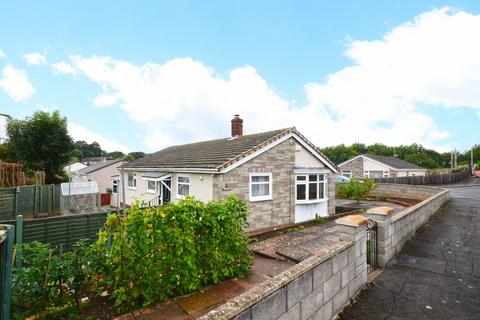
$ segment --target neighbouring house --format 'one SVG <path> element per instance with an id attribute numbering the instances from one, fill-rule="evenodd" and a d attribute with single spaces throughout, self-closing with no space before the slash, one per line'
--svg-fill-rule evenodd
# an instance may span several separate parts
<path id="1" fill-rule="evenodd" d="M 73 177 L 78 171 L 87 167 L 88 166 L 80 162 L 75 162 L 64 167 L 64 171 L 66 172 L 69 177 Z"/>
<path id="2" fill-rule="evenodd" d="M 114 159 L 112 160 L 106 160 L 92 164 L 87 167 L 77 171 L 73 179 L 74 182 L 89 181 L 93 181 L 97 182 L 101 194 L 102 193 L 106 193 L 111 186 L 111 179 L 112 175 L 118 174 L 118 168 L 123 164 L 127 162 L 121 159 Z"/>
<path id="3" fill-rule="evenodd" d="M 101 156 L 103 157 L 84 157 L 86 158 L 82 159 L 82 163 L 88 166 L 101 162 L 104 162 L 110 160 L 118 160 L 112 157 L 105 157 Z"/>
<path id="4" fill-rule="evenodd" d="M 253 134 L 243 135 L 243 120 L 236 116 L 232 121 L 231 137 L 170 147 L 120 166 L 118 180 L 113 179 L 113 189 L 119 193 L 121 204 L 128 206 L 137 199 L 151 205 L 156 205 L 181 199 L 188 195 L 203 201 L 216 200 L 233 193 L 249 203 L 249 231 L 278 227 L 311 220 L 318 216 L 327 216 L 335 213 L 335 173 L 340 171 L 320 150 L 294 128 L 289 128 Z"/>
<path id="5" fill-rule="evenodd" d="M 426 175 L 426 169 L 419 166 L 395 157 L 371 155 L 359 155 L 338 165 L 341 171 L 343 176 L 350 178 L 361 178 L 366 177 L 374 179 L 375 178 L 393 177 L 416 176 L 422 176 Z"/>

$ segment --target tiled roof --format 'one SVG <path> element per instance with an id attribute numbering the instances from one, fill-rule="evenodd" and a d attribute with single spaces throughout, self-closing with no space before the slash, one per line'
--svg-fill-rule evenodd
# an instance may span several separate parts
<path id="1" fill-rule="evenodd" d="M 295 128 L 286 128 L 277 130 L 240 136 L 233 138 L 228 138 L 212 140 L 182 145 L 172 146 L 123 165 L 124 168 L 180 168 L 217 169 L 225 167 L 232 163 L 290 133 L 295 132 L 303 139 L 307 140 L 297 132 Z M 334 167 L 336 166 L 325 156 L 323 157 Z M 320 153 L 318 149 L 307 141 L 311 147 Z"/>
<path id="2" fill-rule="evenodd" d="M 397 169 L 425 169 L 417 165 L 395 157 L 386 156 L 370 155 L 365 155 L 365 156 L 372 159 L 376 161 L 384 164 L 390 167 Z"/>
<path id="3" fill-rule="evenodd" d="M 77 170 L 77 174 L 81 175 L 85 175 L 101 169 L 103 168 L 122 161 L 124 160 L 120 159 L 115 159 L 113 160 L 108 160 L 100 162 L 95 163 L 89 166 L 78 171 Z"/>

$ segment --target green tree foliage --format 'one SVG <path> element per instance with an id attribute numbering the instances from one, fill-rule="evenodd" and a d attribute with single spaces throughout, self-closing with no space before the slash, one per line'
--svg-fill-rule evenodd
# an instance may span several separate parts
<path id="1" fill-rule="evenodd" d="M 338 164 L 361 154 L 366 154 L 386 156 L 393 156 L 394 154 L 399 158 L 428 169 L 441 168 L 449 168 L 451 159 L 450 156 L 450 152 L 441 153 L 431 149 L 427 149 L 418 144 L 404 145 L 393 147 L 378 143 L 368 146 L 359 143 L 355 143 L 350 146 L 346 146 L 342 144 L 335 146 L 327 147 L 321 150 L 333 161 Z M 470 164 L 470 150 L 465 150 L 467 151 L 458 154 L 458 161 L 459 165 Z M 476 145 L 474 148 L 474 161 L 480 161 L 480 145 Z"/>
<path id="2" fill-rule="evenodd" d="M 82 153 L 82 159 L 88 157 L 102 157 L 100 156 L 107 154 L 101 148 L 100 144 L 96 142 L 88 143 L 84 141 L 76 141 L 74 145 L 74 148 Z"/>
<path id="3" fill-rule="evenodd" d="M 24 120 L 16 120 L 10 119 L 7 124 L 8 147 L 14 159 L 23 164 L 29 169 L 34 170 L 45 170 L 47 183 L 59 183 L 62 179 L 62 174 L 63 166 L 67 164 L 70 159 L 71 153 L 73 149 L 73 143 L 67 129 L 67 119 L 61 116 L 58 111 L 50 112 L 39 111 L 33 114 L 33 116 Z"/>
<path id="4" fill-rule="evenodd" d="M 364 179 L 351 179 L 348 183 L 344 184 L 337 184 L 336 189 L 337 187 L 337 193 L 338 197 L 348 199 L 356 200 L 358 205 L 360 200 L 363 200 L 367 198 L 369 194 L 376 186 L 373 180 L 368 178 Z"/>
<path id="5" fill-rule="evenodd" d="M 145 156 L 146 154 L 147 153 L 136 151 L 138 152 L 131 152 L 127 155 L 131 155 L 132 156 L 134 160 L 136 160 Z"/>
<path id="6" fill-rule="evenodd" d="M 114 151 L 107 154 L 110 157 L 112 157 L 116 159 L 122 159 L 126 156 L 125 155 L 123 152 L 119 151 Z"/>

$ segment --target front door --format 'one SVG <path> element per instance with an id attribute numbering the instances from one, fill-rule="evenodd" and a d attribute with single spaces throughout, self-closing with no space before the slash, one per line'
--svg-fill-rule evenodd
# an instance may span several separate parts
<path id="1" fill-rule="evenodd" d="M 168 179 L 161 180 L 161 195 L 162 203 L 169 203 L 171 200 L 171 178 L 166 178 Z"/>

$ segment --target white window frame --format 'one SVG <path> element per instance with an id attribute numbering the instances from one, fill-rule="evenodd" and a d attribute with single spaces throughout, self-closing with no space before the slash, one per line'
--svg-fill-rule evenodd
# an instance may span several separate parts
<path id="1" fill-rule="evenodd" d="M 251 202 L 264 201 L 268 201 L 273 199 L 272 193 L 272 185 L 273 187 L 272 178 L 272 172 L 258 172 L 256 173 L 250 173 L 249 182 L 249 201 Z M 253 196 L 253 194 L 252 189 L 253 185 L 264 184 L 266 184 L 266 182 L 254 182 L 253 183 L 252 178 L 257 176 L 268 177 L 269 177 L 268 186 L 269 184 L 269 193 L 268 195 L 258 196 Z"/>
<path id="2" fill-rule="evenodd" d="M 342 176 L 349 178 L 351 178 L 351 176 L 352 172 L 347 170 L 348 171 L 342 171 Z"/>
<path id="3" fill-rule="evenodd" d="M 157 182 L 154 180 L 150 179 L 146 179 L 146 192 L 149 193 L 155 194 L 156 192 L 156 188 Z M 149 189 L 149 182 L 153 182 L 154 184 L 154 189 Z"/>
<path id="4" fill-rule="evenodd" d="M 114 194 L 118 194 L 118 189 L 119 181 L 117 180 L 112 180 L 112 193 Z M 116 190 L 115 192 L 115 188 L 116 186 Z"/>
<path id="5" fill-rule="evenodd" d="M 176 180 L 177 185 L 176 186 L 176 197 L 179 199 L 183 199 L 186 197 L 184 196 L 190 195 L 191 183 L 191 177 L 188 175 L 177 175 Z M 180 184 L 184 185 L 188 185 L 188 194 L 186 195 L 180 195 L 179 192 L 179 186 Z M 184 182 L 179 182 L 180 177 L 181 178 L 188 178 L 188 183 Z"/>
<path id="6" fill-rule="evenodd" d="M 303 174 L 295 174 L 295 204 L 304 204 L 319 203 L 323 202 L 328 201 L 328 175 L 319 173 L 307 173 Z M 310 183 L 314 183 L 309 181 L 309 175 L 318 175 L 316 183 L 317 185 L 317 199 L 309 200 L 309 187 Z M 297 200 L 297 185 L 305 185 L 305 194 L 306 200 Z M 320 189 L 318 184 L 323 183 L 323 198 L 319 198 L 319 191 Z M 306 176 L 305 180 L 299 182 L 297 178 L 297 177 L 301 176 Z M 323 181 L 321 181 L 319 176 L 323 176 Z"/>
<path id="7" fill-rule="evenodd" d="M 130 171 L 128 172 L 127 173 L 127 188 L 132 190 L 136 190 L 137 184 L 137 177 L 136 172 L 132 172 Z M 133 186 L 130 186 L 129 174 L 132 173 L 133 175 Z"/>

